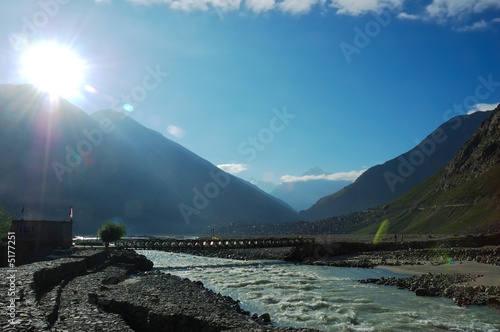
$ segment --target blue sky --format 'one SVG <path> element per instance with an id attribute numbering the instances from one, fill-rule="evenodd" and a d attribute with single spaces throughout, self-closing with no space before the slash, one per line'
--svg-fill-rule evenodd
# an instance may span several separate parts
<path id="1" fill-rule="evenodd" d="M 362 170 L 393 158 L 409 150 L 450 116 L 493 107 L 500 99 L 500 4 L 497 0 L 438 0 L 416 1 L 394 0 L 240 0 L 160 0 L 102 1 L 51 0 L 31 1 L 18 0 L 0 2 L 0 83 L 28 83 L 22 72 L 20 57 L 29 46 L 45 40 L 54 40 L 71 48 L 84 62 L 86 67 L 79 94 L 69 99 L 89 114 L 101 109 L 126 107 L 128 115 L 144 125 L 156 130 L 211 162 L 243 178 L 277 183 L 300 180 L 302 173 L 317 165 L 332 175 L 328 179 L 354 179 Z"/>

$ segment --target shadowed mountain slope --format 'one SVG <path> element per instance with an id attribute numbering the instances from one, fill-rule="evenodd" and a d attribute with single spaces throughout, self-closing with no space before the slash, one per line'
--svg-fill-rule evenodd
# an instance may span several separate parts
<path id="1" fill-rule="evenodd" d="M 173 232 L 208 232 L 208 227 L 212 224 L 224 221 L 241 221 L 256 220 L 264 222 L 295 220 L 297 213 L 289 206 L 247 182 L 222 171 L 214 165 L 160 134 L 143 126 L 124 114 L 114 111 L 99 111 L 91 116 L 62 99 L 54 100 L 30 86 L 0 85 L 0 151 L 3 160 L 0 166 L 0 203 L 12 214 L 18 216 L 22 206 L 26 205 L 25 218 L 62 220 L 67 219 L 70 205 L 74 211 L 75 231 L 79 233 L 94 234 L 101 223 L 108 218 L 125 221 L 129 233 L 167 234 Z"/>
<path id="2" fill-rule="evenodd" d="M 465 115 L 454 117 L 439 127 L 413 149 L 383 164 L 372 167 L 362 174 L 354 183 L 331 195 L 324 197 L 308 209 L 300 212 L 300 220 L 316 220 L 360 211 L 386 203 L 398 197 L 419 185 L 446 165 L 458 152 L 463 145 L 474 133 L 483 121 L 489 116 L 492 112 L 477 112 L 470 115 Z"/>

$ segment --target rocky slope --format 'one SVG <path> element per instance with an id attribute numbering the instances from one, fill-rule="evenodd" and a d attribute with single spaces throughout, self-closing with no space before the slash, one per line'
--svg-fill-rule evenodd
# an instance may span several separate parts
<path id="1" fill-rule="evenodd" d="M 489 232 L 496 231 L 500 226 L 500 188 L 498 180 L 500 173 L 500 106 L 498 106 L 490 117 L 486 120 L 452 160 L 438 173 L 410 192 L 395 200 L 388 205 L 386 211 L 390 221 L 389 231 L 421 232 L 425 231 L 446 233 L 457 232 L 465 232 L 476 229 L 482 232 Z"/>

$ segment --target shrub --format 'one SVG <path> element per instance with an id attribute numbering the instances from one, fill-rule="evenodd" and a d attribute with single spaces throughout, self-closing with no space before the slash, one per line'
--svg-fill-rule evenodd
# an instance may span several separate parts
<path id="1" fill-rule="evenodd" d="M 110 242 L 114 242 L 120 240 L 126 233 L 126 226 L 122 223 L 116 224 L 110 221 L 105 221 L 101 226 L 98 231 L 98 236 L 104 244 L 107 251 Z"/>

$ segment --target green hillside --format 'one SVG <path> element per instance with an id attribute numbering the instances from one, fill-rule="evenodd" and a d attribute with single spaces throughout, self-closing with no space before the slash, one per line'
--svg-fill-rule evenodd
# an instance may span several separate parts
<path id="1" fill-rule="evenodd" d="M 500 122 L 500 106 L 494 113 L 488 118 L 454 158 L 441 170 L 412 190 L 387 204 L 372 210 L 384 211 L 380 217 L 365 221 L 355 232 L 360 234 L 375 233 L 384 219 L 389 221 L 388 233 L 463 233 L 496 231 L 500 229 L 500 133 L 498 129 Z"/>

